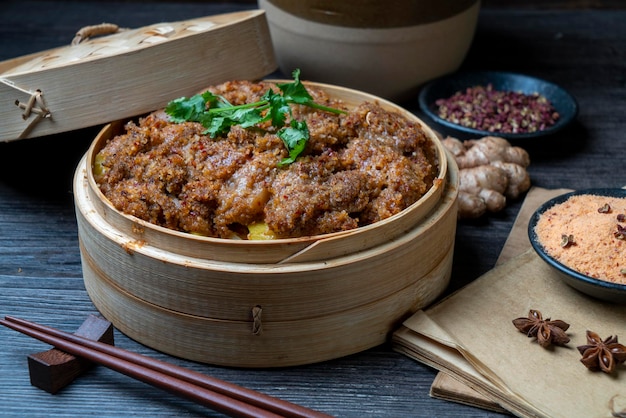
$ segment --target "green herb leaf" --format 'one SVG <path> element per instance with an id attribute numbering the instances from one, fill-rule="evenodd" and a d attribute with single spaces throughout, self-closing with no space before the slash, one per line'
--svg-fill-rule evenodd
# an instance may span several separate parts
<path id="1" fill-rule="evenodd" d="M 201 95 L 205 102 L 210 108 L 217 107 L 228 107 L 232 106 L 223 96 L 216 95 L 209 91 L 205 91 Z"/>
<path id="2" fill-rule="evenodd" d="M 300 70 L 296 68 L 292 74 L 294 81 L 290 83 L 277 84 L 277 86 L 282 92 L 285 99 L 294 103 L 301 104 L 307 104 L 313 100 L 303 84 L 301 82 L 299 78 Z"/>
<path id="3" fill-rule="evenodd" d="M 197 121 L 200 115 L 205 111 L 206 103 L 202 95 L 195 95 L 190 98 L 182 97 L 169 102 L 164 111 L 171 117 L 172 122 L 179 123 L 187 121 Z"/>
<path id="4" fill-rule="evenodd" d="M 227 134 L 234 123 L 231 119 L 224 115 L 216 116 L 207 113 L 203 117 L 199 122 L 201 122 L 203 126 L 207 128 L 202 134 L 207 134 L 214 138 L 218 136 Z"/>
<path id="5" fill-rule="evenodd" d="M 295 69 L 292 74 L 294 81 L 290 83 L 277 84 L 278 88 L 282 91 L 284 97 L 289 101 L 293 103 L 300 104 L 324 111 L 337 114 L 346 113 L 346 112 L 342 110 L 321 105 L 315 102 L 304 86 L 301 82 L 299 77 L 300 75 L 300 69 Z"/>
<path id="6" fill-rule="evenodd" d="M 276 84 L 282 94 L 276 93 L 271 89 L 266 92 L 258 102 L 234 106 L 229 103 L 224 97 L 214 94 L 209 91 L 187 98 L 183 97 L 170 101 L 165 108 L 165 112 L 170 116 L 170 120 L 175 123 L 190 122 L 200 122 L 206 129 L 203 133 L 214 138 L 228 133 L 232 126 L 238 125 L 244 128 L 251 128 L 257 125 L 270 120 L 273 126 L 280 129 L 277 134 L 282 140 L 289 152 L 289 157 L 282 160 L 278 166 L 282 166 L 292 163 L 303 151 L 309 138 L 309 131 L 305 121 L 292 120 L 290 127 L 284 127 L 288 117 L 293 115 L 290 104 L 299 104 L 336 114 L 345 113 L 345 111 L 320 105 L 314 102 L 312 97 L 300 80 L 300 69 L 295 69 L 293 73 L 294 82 Z"/>
<path id="7" fill-rule="evenodd" d="M 279 128 L 284 127 L 287 116 L 291 114 L 291 108 L 287 99 L 279 94 L 274 93 L 270 88 L 263 97 L 263 99 L 267 100 L 269 104 L 268 116 L 272 121 L 272 125 Z"/>
<path id="8" fill-rule="evenodd" d="M 283 128 L 276 134 L 284 143 L 289 153 L 289 157 L 283 159 L 278 165 L 280 167 L 293 163 L 296 159 L 304 150 L 309 138 L 309 131 L 306 122 L 302 121 L 292 120 L 290 127 Z"/>

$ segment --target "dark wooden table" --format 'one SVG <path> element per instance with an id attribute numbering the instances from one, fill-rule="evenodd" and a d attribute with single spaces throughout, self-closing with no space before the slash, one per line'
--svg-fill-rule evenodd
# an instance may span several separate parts
<path id="1" fill-rule="evenodd" d="M 534 185 L 549 188 L 622 187 L 626 179 L 626 10 L 540 9 L 486 8 L 482 10 L 474 44 L 463 67 L 467 69 L 504 70 L 525 73 L 559 83 L 576 97 L 581 108 L 576 124 L 557 136 L 527 145 L 532 159 L 530 171 Z M 74 169 L 99 127 L 74 132 L 0 144 L 0 314 L 18 316 L 72 331 L 90 314 L 97 313 L 83 287 L 71 185 Z M 460 416 L 495 417 L 499 414 L 430 398 L 428 392 L 436 371 L 392 351 L 388 345 L 322 364 L 273 370 L 243 370 L 210 366 L 169 357 L 143 346 L 116 332 L 116 345 L 160 358 L 337 416 L 349 417 Z M 211 416 L 212 412 L 99 366 L 59 393 L 53 396 L 30 385 L 26 360 L 27 354 L 50 348 L 44 344 L 2 327 L 0 334 L 0 416 Z M 87 24 L 113 22 L 125 27 L 136 27 L 161 21 L 171 21 L 255 7 L 254 2 L 162 2 L 49 1 L 4 1 L 0 9 L 0 61 L 68 43 L 77 29 Z M 472 222 L 459 222 L 452 282 L 448 291 L 456 290 L 492 268 L 515 218 L 521 202 L 513 202 L 504 212 Z M 415 100 L 402 104 L 415 111 Z"/>

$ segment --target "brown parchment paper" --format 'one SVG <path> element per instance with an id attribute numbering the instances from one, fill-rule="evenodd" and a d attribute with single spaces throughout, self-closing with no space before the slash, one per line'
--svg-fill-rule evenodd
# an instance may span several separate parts
<path id="1" fill-rule="evenodd" d="M 571 191 L 570 189 L 554 189 L 532 188 L 527 194 L 519 213 L 497 261 L 496 266 L 503 263 L 527 250 L 530 246 L 527 231 L 528 221 L 536 209 L 544 202 L 555 196 Z M 499 412 L 505 411 L 498 402 L 467 385 L 456 377 L 444 372 L 439 372 L 433 382 L 430 389 L 430 395 L 437 398 L 465 404 Z"/>
<path id="2" fill-rule="evenodd" d="M 500 404 L 488 396 L 483 395 L 479 392 L 445 372 L 438 372 L 432 383 L 429 394 L 435 398 L 444 400 L 468 405 L 492 411 L 503 413 L 508 412 Z"/>
<path id="3" fill-rule="evenodd" d="M 626 367 L 620 366 L 615 376 L 587 370 L 580 362 L 580 355 L 575 346 L 586 343 L 585 333 L 588 328 L 604 337 L 617 334 L 626 340 L 626 307 L 604 303 L 588 297 L 564 284 L 555 272 L 542 261 L 528 246 L 526 229 L 527 221 L 536 207 L 553 195 L 565 192 L 533 189 L 529 193 L 496 268 L 434 306 L 412 316 L 394 333 L 393 341 L 395 349 L 447 373 L 481 395 L 519 416 L 556 417 L 599 417 L 626 416 Z M 571 341 L 566 347 L 541 348 L 538 344 L 515 329 L 511 322 L 514 318 L 526 315 L 530 309 L 537 309 L 547 317 L 564 320 L 571 325 L 568 331 Z"/>

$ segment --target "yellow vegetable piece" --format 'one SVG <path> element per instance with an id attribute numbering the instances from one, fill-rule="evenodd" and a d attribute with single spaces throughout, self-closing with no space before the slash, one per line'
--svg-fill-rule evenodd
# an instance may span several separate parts
<path id="1" fill-rule="evenodd" d="M 274 234 L 270 229 L 268 225 L 264 222 L 256 222 L 248 225 L 248 240 L 270 240 L 276 238 Z"/>
<path id="2" fill-rule="evenodd" d="M 99 153 L 95 156 L 94 160 L 93 169 L 93 174 L 96 180 L 103 176 L 106 171 L 106 166 L 105 168 L 102 164 L 105 158 Z"/>

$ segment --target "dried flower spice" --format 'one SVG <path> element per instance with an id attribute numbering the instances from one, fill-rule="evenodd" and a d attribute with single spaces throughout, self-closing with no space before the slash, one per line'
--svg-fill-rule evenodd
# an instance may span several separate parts
<path id="1" fill-rule="evenodd" d="M 596 333 L 588 330 L 586 334 L 587 340 L 587 345 L 582 345 L 577 347 L 582 356 L 580 361 L 589 369 L 594 371 L 599 370 L 609 374 L 613 372 L 618 364 L 626 362 L 626 346 L 619 344 L 617 335 L 608 337 L 604 340 Z"/>
<path id="2" fill-rule="evenodd" d="M 513 324 L 519 331 L 524 333 L 529 337 L 535 337 L 539 345 L 547 349 L 551 344 L 558 345 L 564 345 L 570 341 L 565 331 L 569 328 L 569 324 L 561 320 L 551 320 L 549 317 L 544 320 L 540 311 L 531 309 L 527 317 L 521 317 L 513 320 Z"/>
<path id="3" fill-rule="evenodd" d="M 617 215 L 617 218 L 616 216 L 618 222 L 626 222 L 626 215 L 621 213 Z"/>
<path id="4" fill-rule="evenodd" d="M 527 133 L 545 130 L 556 123 L 560 116 L 548 99 L 538 93 L 526 94 L 514 91 L 496 91 L 491 83 L 486 86 L 478 86 L 470 87 L 463 91 L 459 91 L 447 98 L 438 99 L 435 103 L 437 107 L 438 116 L 447 121 L 466 127 L 490 132 L 509 133 Z"/>
<path id="5" fill-rule="evenodd" d="M 621 225 L 618 224 L 616 225 L 617 229 L 614 233 L 615 238 L 619 239 L 620 240 L 626 240 L 626 227 L 621 226 Z"/>

